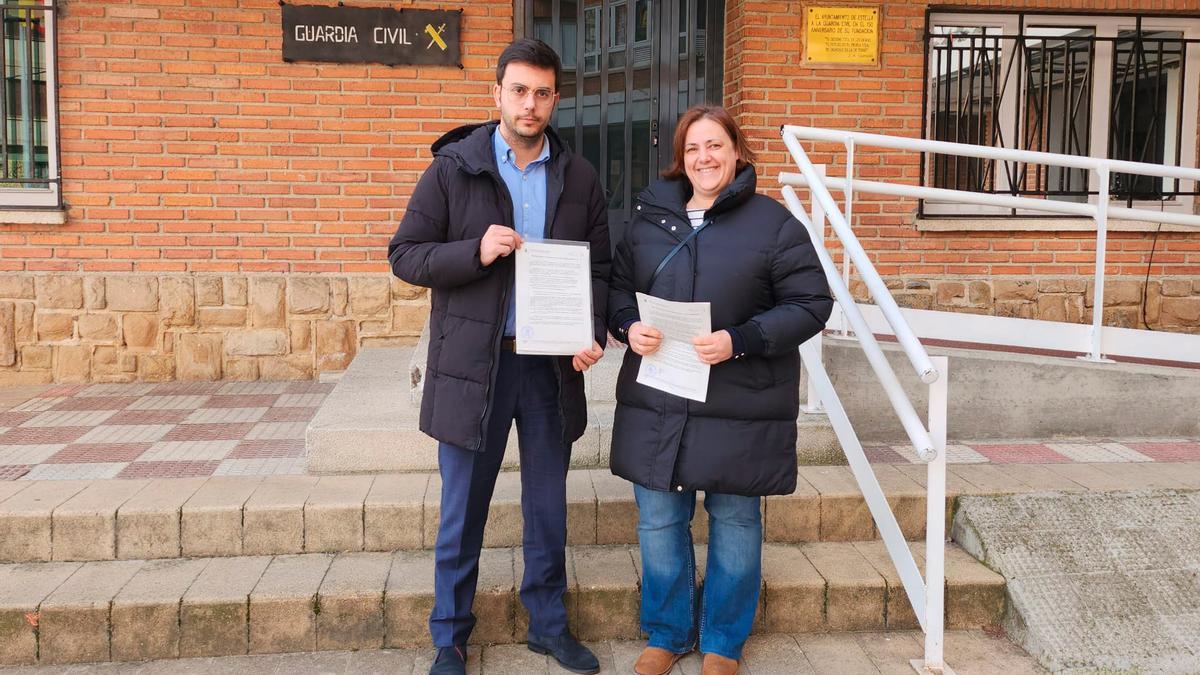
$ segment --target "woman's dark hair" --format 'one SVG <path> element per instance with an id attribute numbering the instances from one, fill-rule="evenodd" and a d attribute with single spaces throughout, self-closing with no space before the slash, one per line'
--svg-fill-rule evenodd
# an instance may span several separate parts
<path id="1" fill-rule="evenodd" d="M 673 154 L 672 163 L 661 173 L 662 177 L 669 179 L 677 179 L 686 175 L 684 161 L 686 135 L 691 125 L 702 119 L 709 119 L 718 123 L 732 140 L 738 156 L 737 169 L 739 170 L 755 162 L 756 155 L 746 142 L 745 135 L 729 113 L 722 106 L 704 104 L 691 107 L 682 114 L 677 123 L 673 139 Z"/>
<path id="2" fill-rule="evenodd" d="M 557 53 L 547 43 L 535 38 L 523 38 L 513 42 L 504 49 L 499 58 L 496 70 L 496 83 L 501 85 L 508 64 L 514 62 L 522 63 L 539 68 L 553 70 L 555 78 L 555 91 L 558 91 L 561 74 L 561 60 Z"/>

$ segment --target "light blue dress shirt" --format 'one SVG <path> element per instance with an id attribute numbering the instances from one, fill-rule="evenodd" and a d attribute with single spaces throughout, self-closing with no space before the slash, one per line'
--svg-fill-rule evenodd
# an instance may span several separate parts
<path id="1" fill-rule="evenodd" d="M 543 136 L 542 150 L 538 158 L 531 162 L 522 170 L 515 165 L 515 154 L 497 128 L 493 135 L 493 142 L 499 173 L 509 192 L 513 205 L 513 227 L 525 241 L 539 241 L 545 238 L 547 199 L 547 186 L 546 167 L 549 157 L 549 139 Z M 515 293 L 510 292 L 504 335 L 515 336 Z"/>

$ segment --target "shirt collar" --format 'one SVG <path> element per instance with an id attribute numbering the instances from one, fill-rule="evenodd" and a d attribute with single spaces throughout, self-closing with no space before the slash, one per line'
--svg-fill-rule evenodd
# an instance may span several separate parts
<path id="1" fill-rule="evenodd" d="M 498 164 L 506 163 L 516 168 L 515 161 L 515 154 L 501 133 L 498 125 L 496 129 L 493 133 L 493 143 L 497 161 Z M 536 165 L 547 161 L 550 153 L 549 147 L 550 143 L 549 138 L 543 133 L 543 138 L 542 149 L 538 157 L 526 167 L 526 170 Z"/>

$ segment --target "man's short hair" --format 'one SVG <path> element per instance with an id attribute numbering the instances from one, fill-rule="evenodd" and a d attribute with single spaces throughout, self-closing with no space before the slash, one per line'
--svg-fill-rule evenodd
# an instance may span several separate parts
<path id="1" fill-rule="evenodd" d="M 496 84 L 502 83 L 508 63 L 517 62 L 544 69 L 551 69 L 554 73 L 555 91 L 558 91 L 561 74 L 561 61 L 559 55 L 547 43 L 535 38 L 523 38 L 513 42 L 505 48 L 499 58 L 496 70 Z"/>

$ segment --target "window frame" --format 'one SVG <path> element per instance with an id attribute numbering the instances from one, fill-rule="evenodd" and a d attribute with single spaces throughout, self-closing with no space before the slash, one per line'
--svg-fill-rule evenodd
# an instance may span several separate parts
<path id="1" fill-rule="evenodd" d="M 1000 35 L 1018 35 L 1023 26 L 1026 33 L 1033 27 L 1091 28 L 1095 30 L 1096 39 L 1092 66 L 1091 119 L 1088 141 L 1089 153 L 1094 156 L 1109 157 L 1112 87 L 1095 84 L 1113 82 L 1114 42 L 1108 38 L 1116 38 L 1121 31 L 1136 29 L 1139 15 L 1145 32 L 1172 31 L 1181 33 L 1183 40 L 1200 40 L 1200 18 L 1142 14 L 1108 14 L 972 11 L 949 12 L 929 10 L 926 15 L 926 54 L 924 60 L 922 138 L 931 138 L 933 112 L 932 107 L 932 56 L 928 51 L 929 34 L 938 26 L 968 26 L 999 29 Z M 1186 139 L 1197 139 L 1200 110 L 1200 44 L 1185 42 L 1186 76 L 1182 82 L 1183 111 L 1177 135 L 1184 141 L 1179 144 L 1178 166 L 1197 167 L 1197 144 Z M 996 207 L 947 203 L 921 199 L 917 221 L 965 218 L 998 221 L 983 229 L 1004 229 L 999 216 L 1027 219 L 1064 220 L 1064 216 Z M 1195 195 L 1180 195 L 1162 200 L 1132 200 L 1132 207 L 1183 213 L 1194 213 Z M 1005 95 L 996 111 L 997 124 L 1006 130 L 1013 129 L 1019 101 L 1019 96 Z M 1002 61 L 998 72 L 1005 72 L 1018 45 L 1015 40 L 1002 40 L 1001 45 Z M 1007 171 L 993 170 L 996 193 L 1005 194 L 1010 185 Z M 1017 72 L 1018 80 L 1007 85 L 1020 92 L 1026 85 L 1026 72 Z M 1096 173 L 1089 171 L 1088 190 L 1095 193 L 1099 188 Z M 923 185 L 932 179 L 933 173 L 923 164 L 921 171 Z M 1109 204 L 1127 205 L 1129 198 L 1112 196 Z M 1169 148 L 1165 163 L 1174 165 L 1173 148 Z M 1019 139 L 1011 138 L 1005 145 L 1023 144 Z"/>
<path id="2" fill-rule="evenodd" d="M 57 57 L 57 21 L 58 7 L 55 0 L 42 0 L 42 2 L 28 5 L 0 2 L 0 8 L 6 11 L 16 10 L 37 11 L 43 13 L 45 30 L 46 128 L 48 175 L 46 187 L 16 187 L 0 186 L 0 222 L 25 222 L 31 219 L 14 212 L 46 211 L 59 211 L 63 210 L 60 144 Z M 0 73 L 0 80 L 6 79 L 7 73 Z M 4 41 L 3 32 L 0 28 L 0 42 Z M 41 221 L 46 219 L 34 216 L 32 220 Z M 5 119 L 0 121 L 7 126 L 9 120 Z"/>

